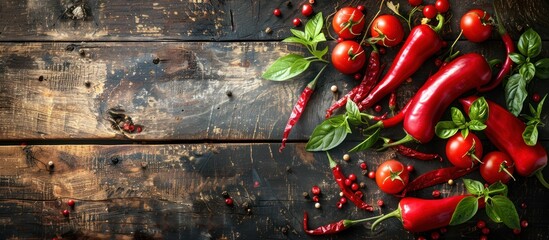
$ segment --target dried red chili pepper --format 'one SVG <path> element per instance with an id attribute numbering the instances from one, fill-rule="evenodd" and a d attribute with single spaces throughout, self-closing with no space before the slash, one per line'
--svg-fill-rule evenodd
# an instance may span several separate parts
<path id="1" fill-rule="evenodd" d="M 403 145 L 392 146 L 393 150 L 394 149 L 400 154 L 408 157 L 415 158 L 415 159 L 427 161 L 432 160 L 438 160 L 441 162 L 443 161 L 442 157 L 438 154 L 434 153 L 426 153 L 420 152 L 416 150 Z"/>
<path id="2" fill-rule="evenodd" d="M 450 179 L 455 180 L 476 170 L 478 168 L 465 168 L 467 169 L 456 167 L 449 167 L 445 168 L 442 168 L 430 171 L 421 175 L 417 177 L 411 182 L 405 188 L 401 193 L 396 196 L 403 197 L 409 192 L 415 191 L 439 184 L 448 182 Z"/>
<path id="3" fill-rule="evenodd" d="M 549 188 L 549 183 L 547 183 L 543 176 L 542 171 L 547 164 L 548 159 L 546 150 L 539 142 L 534 146 L 530 146 L 525 143 L 523 139 L 522 134 L 526 127 L 525 123 L 511 113 L 503 107 L 491 101 L 487 100 L 489 110 L 489 114 L 485 123 L 487 127 L 484 132 L 490 141 L 500 150 L 508 154 L 514 161 L 516 171 L 522 176 L 530 176 L 535 175 L 545 188 Z M 460 100 L 461 104 L 468 115 L 472 103 L 479 97 L 471 96 Z"/>
<path id="4" fill-rule="evenodd" d="M 355 220 L 344 219 L 337 222 L 328 224 L 318 227 L 314 229 L 309 229 L 308 226 L 308 216 L 307 212 L 304 212 L 303 223 L 303 228 L 306 233 L 310 235 L 321 235 L 334 234 L 342 231 L 360 223 L 377 219 L 385 215 L 382 215 L 370 218 Z"/>
<path id="5" fill-rule="evenodd" d="M 440 50 L 443 45 L 443 41 L 438 34 L 444 23 L 444 18 L 440 13 L 437 17 L 438 25 L 434 28 L 426 24 L 422 24 L 417 26 L 412 29 L 406 41 L 403 45 L 387 73 L 384 77 L 360 103 L 359 105 L 359 109 L 366 109 L 371 107 L 385 96 L 396 89 L 401 83 L 407 79 L 421 67 L 424 62 Z"/>
<path id="6" fill-rule="evenodd" d="M 281 152 L 285 148 L 286 142 L 291 131 L 293 127 L 299 120 L 316 86 L 317 81 L 319 77 L 326 67 L 325 65 L 312 81 L 307 84 L 307 85 L 300 95 L 298 100 L 294 107 L 293 106 L 292 112 L 285 127 L 283 134 L 282 142 L 278 152 Z"/>
<path id="7" fill-rule="evenodd" d="M 360 198 L 350 189 L 345 185 L 345 180 L 346 178 L 341 169 L 340 165 L 335 162 L 327 152 L 328 159 L 330 164 L 330 168 L 331 168 L 336 182 L 339 186 L 345 197 L 352 202 L 359 208 L 368 211 L 373 211 L 373 206 L 370 205 L 366 203 Z"/>
<path id="8" fill-rule="evenodd" d="M 353 88 L 351 91 L 341 98 L 326 110 L 326 118 L 330 117 L 336 109 L 340 108 L 345 106 L 349 98 L 356 102 L 363 99 L 356 98 L 359 96 L 363 96 L 368 93 L 371 88 L 375 85 L 381 71 L 380 70 L 379 52 L 374 48 L 370 55 L 369 62 L 362 79 L 361 83 Z"/>

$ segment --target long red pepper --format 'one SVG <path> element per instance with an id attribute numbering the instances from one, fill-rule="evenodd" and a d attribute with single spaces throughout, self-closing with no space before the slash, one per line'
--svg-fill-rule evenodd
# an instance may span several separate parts
<path id="1" fill-rule="evenodd" d="M 408 157 L 415 158 L 415 159 L 427 161 L 432 160 L 438 160 L 441 162 L 443 161 L 442 157 L 438 154 L 434 153 L 426 153 L 420 152 L 416 150 L 403 145 L 392 146 L 393 150 L 394 149 L 400 154 Z"/>
<path id="2" fill-rule="evenodd" d="M 362 79 L 361 83 L 355 87 L 326 110 L 326 118 L 330 117 L 336 109 L 340 108 L 346 105 L 347 101 L 349 98 L 356 102 L 361 101 L 364 97 L 376 83 L 380 74 L 380 66 L 379 53 L 375 46 L 370 55 L 369 62 Z"/>
<path id="3" fill-rule="evenodd" d="M 409 192 L 418 190 L 433 186 L 439 184 L 448 182 L 450 179 L 454 180 L 466 175 L 476 170 L 478 168 L 468 168 L 450 167 L 442 168 L 430 171 L 421 175 L 417 177 L 411 182 L 405 188 L 401 193 L 396 196 L 403 197 Z"/>
<path id="4" fill-rule="evenodd" d="M 490 66 L 483 56 L 477 53 L 467 53 L 453 60 L 429 78 L 411 100 L 411 104 L 405 114 L 403 123 L 404 129 L 407 134 L 403 139 L 388 144 L 384 144 L 384 147 L 402 144 L 402 143 L 415 140 L 421 143 L 425 143 L 431 140 L 435 134 L 435 126 L 448 106 L 461 95 L 473 89 L 475 89 L 489 82 L 491 78 L 491 70 Z"/>
<path id="5" fill-rule="evenodd" d="M 278 152 L 281 152 L 285 148 L 286 142 L 291 131 L 293 127 L 299 120 L 316 86 L 317 81 L 319 77 L 326 67 L 326 64 L 320 71 L 312 81 L 307 84 L 307 85 L 300 95 L 298 100 L 294 107 L 293 106 L 292 112 L 285 127 L 283 134 L 282 142 Z"/>
<path id="6" fill-rule="evenodd" d="M 534 146 L 530 146 L 525 143 L 522 137 L 522 133 L 526 127 L 525 123 L 511 113 L 503 107 L 491 101 L 487 100 L 489 109 L 489 114 L 485 123 L 487 127 L 484 132 L 490 141 L 500 150 L 508 154 L 514 161 L 516 171 L 522 176 L 528 176 L 535 175 L 545 188 L 549 188 L 549 183 L 547 183 L 543 177 L 542 170 L 547 164 L 548 159 L 546 150 L 539 142 Z M 472 103 L 477 99 L 476 95 L 465 98 L 459 100 L 468 115 Z"/>
<path id="7" fill-rule="evenodd" d="M 366 130 L 367 131 L 376 128 L 388 128 L 393 127 L 401 123 L 403 120 L 407 110 L 411 104 L 411 101 L 408 101 L 408 102 L 397 114 L 392 117 L 380 120 L 374 124 L 370 125 Z"/>
<path id="8" fill-rule="evenodd" d="M 434 28 L 426 24 L 419 25 L 413 28 L 406 41 L 403 45 L 387 73 L 383 78 L 360 104 L 358 104 L 360 109 L 366 109 L 371 107 L 379 101 L 385 96 L 396 89 L 400 84 L 411 76 L 422 66 L 424 62 L 440 50 L 443 46 L 444 42 L 438 34 L 444 23 L 444 18 L 440 13 L 437 17 L 438 25 Z"/>
<path id="9" fill-rule="evenodd" d="M 327 154 L 334 178 L 336 182 L 339 186 L 341 191 L 347 199 L 354 203 L 358 208 L 368 211 L 373 211 L 373 207 L 365 202 L 355 194 L 353 192 L 346 184 L 345 186 L 345 180 L 346 178 L 341 169 L 341 166 L 334 161 L 328 153 Z"/>
<path id="10" fill-rule="evenodd" d="M 337 222 L 328 224 L 318 227 L 314 229 L 309 229 L 308 226 L 308 216 L 307 212 L 304 212 L 303 223 L 303 228 L 305 232 L 306 233 L 310 235 L 321 235 L 334 234 L 342 231 L 360 223 L 376 219 L 382 217 L 383 215 L 370 218 L 355 220 L 344 219 Z"/>
<path id="11" fill-rule="evenodd" d="M 396 210 L 380 218 L 373 223 L 372 228 L 373 229 L 381 222 L 391 217 L 395 217 L 401 220 L 404 228 L 405 229 L 412 232 L 422 232 L 439 228 L 444 227 L 449 225 L 453 214 L 458 204 L 461 200 L 470 195 L 460 195 L 441 199 L 431 200 L 409 197 L 404 198 L 400 200 L 398 207 Z"/>

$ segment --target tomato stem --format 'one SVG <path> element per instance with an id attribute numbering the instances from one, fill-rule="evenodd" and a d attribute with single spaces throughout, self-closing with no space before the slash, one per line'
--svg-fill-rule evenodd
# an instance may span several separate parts
<path id="1" fill-rule="evenodd" d="M 507 174 L 515 181 L 516 181 L 515 177 L 507 170 L 507 162 L 505 159 L 500 165 L 500 167 L 499 172 L 503 171 Z"/>
<path id="2" fill-rule="evenodd" d="M 368 31 L 371 26 L 373 23 L 373 22 L 379 15 L 384 5 L 385 0 L 382 0 L 380 4 L 379 8 L 377 12 L 367 26 L 365 30 L 365 33 L 360 43 L 362 45 L 367 42 L 366 40 L 367 34 L 368 36 Z"/>
<path id="3" fill-rule="evenodd" d="M 543 168 L 542 168 L 535 172 L 535 174 L 536 176 L 540 182 L 545 188 L 549 189 L 549 184 L 544 178 L 542 171 Z"/>

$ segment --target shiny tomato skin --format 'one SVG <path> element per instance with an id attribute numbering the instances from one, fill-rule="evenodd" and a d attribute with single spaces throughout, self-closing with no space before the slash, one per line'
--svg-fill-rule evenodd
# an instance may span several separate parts
<path id="1" fill-rule="evenodd" d="M 403 40 L 404 36 L 404 29 L 400 21 L 395 15 L 381 15 L 376 18 L 372 24 L 370 31 L 372 37 L 379 37 L 381 32 L 385 37 L 382 41 L 378 41 L 377 44 L 388 47 L 392 47 L 398 45 Z"/>
<path id="2" fill-rule="evenodd" d="M 310 4 L 304 4 L 302 7 L 302 15 L 306 17 L 310 16 L 313 12 L 313 6 Z"/>
<path id="3" fill-rule="evenodd" d="M 414 7 L 417 6 L 421 5 L 423 1 L 421 0 L 408 0 L 409 4 Z"/>
<path id="4" fill-rule="evenodd" d="M 332 51 L 331 59 L 334 67 L 339 71 L 344 74 L 353 74 L 359 71 L 364 65 L 366 61 L 366 54 L 360 44 L 354 41 L 348 40 L 347 41 L 343 41 L 337 44 Z"/>
<path id="5" fill-rule="evenodd" d="M 394 159 L 390 159 L 381 164 L 376 170 L 375 179 L 378 186 L 382 191 L 388 194 L 393 194 L 397 193 L 401 191 L 405 188 L 408 183 L 409 179 L 409 173 L 404 165 L 400 162 Z"/>
<path id="6" fill-rule="evenodd" d="M 423 14 L 425 18 L 431 19 L 435 18 L 438 12 L 435 6 L 436 5 L 426 5 L 423 9 Z"/>
<path id="7" fill-rule="evenodd" d="M 338 36 L 344 39 L 353 39 L 361 35 L 363 29 L 365 25 L 365 19 L 364 15 L 361 11 L 356 8 L 352 7 L 344 7 L 336 12 L 334 16 L 332 21 L 332 25 L 333 29 Z"/>
<path id="8" fill-rule="evenodd" d="M 479 162 L 472 157 L 473 153 L 479 160 L 482 156 L 483 152 L 483 148 L 482 143 L 478 137 L 474 133 L 470 132 L 465 139 L 460 131 L 453 136 L 449 138 L 446 147 L 446 154 L 448 159 L 454 166 L 462 168 L 469 168 L 478 163 Z"/>
<path id="9" fill-rule="evenodd" d="M 514 163 L 510 156 L 503 152 L 498 151 L 494 151 L 485 155 L 483 159 L 483 163 L 480 167 L 480 172 L 482 177 L 487 183 L 491 184 L 500 181 L 503 183 L 507 183 L 512 177 L 504 171 L 500 170 L 503 162 L 506 170 L 512 175 L 514 171 Z"/>
<path id="10" fill-rule="evenodd" d="M 435 7 L 439 13 L 445 13 L 449 10 L 450 6 L 450 4 L 448 0 L 437 0 L 435 3 Z"/>
<path id="11" fill-rule="evenodd" d="M 469 41 L 478 43 L 487 40 L 492 34 L 492 25 L 489 24 L 491 16 L 483 10 L 478 9 L 474 9 L 469 11 L 463 15 L 460 21 L 460 27 L 462 30 L 464 35 Z"/>

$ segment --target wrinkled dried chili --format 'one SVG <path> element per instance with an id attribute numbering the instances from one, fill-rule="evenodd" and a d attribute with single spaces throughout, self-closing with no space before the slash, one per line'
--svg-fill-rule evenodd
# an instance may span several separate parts
<path id="1" fill-rule="evenodd" d="M 393 150 L 394 149 L 400 154 L 405 156 L 420 160 L 428 161 L 437 159 L 441 162 L 443 161 L 442 157 L 438 154 L 434 153 L 424 153 L 414 149 L 408 147 L 403 145 L 392 146 Z"/>
<path id="2" fill-rule="evenodd" d="M 478 167 L 470 168 L 465 168 L 467 169 L 456 167 L 449 167 L 445 168 L 442 168 L 430 171 L 419 176 L 409 183 L 406 187 L 401 194 L 397 195 L 399 197 L 403 197 L 409 192 L 415 191 L 439 184 L 448 182 L 450 179 L 454 180 L 475 171 Z"/>
<path id="3" fill-rule="evenodd" d="M 307 212 L 304 212 L 303 223 L 303 228 L 306 233 L 310 235 L 322 235 L 333 234 L 338 233 L 350 227 L 358 224 L 364 222 L 380 218 L 380 217 L 384 216 L 383 214 L 375 217 L 356 220 L 343 219 L 337 222 L 332 223 L 321 226 L 314 229 L 308 229 L 308 216 Z"/>
<path id="4" fill-rule="evenodd" d="M 328 153 L 327 154 L 329 160 L 330 166 L 336 182 L 339 186 L 345 197 L 352 202 L 358 207 L 361 209 L 368 211 L 373 211 L 373 206 L 370 205 L 366 203 L 350 189 L 349 189 L 347 185 L 345 185 L 345 180 L 346 178 L 344 174 L 341 169 L 341 166 L 334 161 Z"/>
<path id="5" fill-rule="evenodd" d="M 302 92 L 297 102 L 293 108 L 290 116 L 284 130 L 282 141 L 279 151 L 280 153 L 285 148 L 286 142 L 291 131 L 293 127 L 299 120 L 316 86 L 317 81 L 319 77 L 326 67 L 326 64 L 320 71 L 312 81 L 308 83 L 304 90 Z"/>

